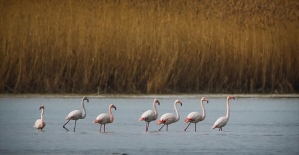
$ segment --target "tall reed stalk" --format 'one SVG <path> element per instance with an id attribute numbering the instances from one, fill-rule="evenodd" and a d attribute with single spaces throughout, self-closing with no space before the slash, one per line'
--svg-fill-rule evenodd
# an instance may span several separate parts
<path id="1" fill-rule="evenodd" d="M 0 3 L 0 63 L 0 93 L 94 93 L 98 91 L 102 93 L 275 93 L 299 93 L 299 2 L 295 0 L 232 0 L 221 1 L 215 0 L 179 0 L 175 1 L 161 0 L 156 1 L 124 0 L 103 0 L 95 1 L 57 0 L 44 1 L 24 0 L 2 1 Z"/>

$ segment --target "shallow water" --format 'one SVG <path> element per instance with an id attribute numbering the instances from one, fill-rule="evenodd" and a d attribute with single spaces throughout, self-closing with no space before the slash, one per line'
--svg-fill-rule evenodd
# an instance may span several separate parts
<path id="1" fill-rule="evenodd" d="M 0 98 L 0 154 L 193 154 L 197 153 L 206 154 L 299 154 L 299 98 L 236 98 L 236 100 L 231 100 L 231 113 L 229 123 L 224 127 L 222 132 L 217 129 L 211 130 L 211 127 L 218 118 L 226 115 L 226 109 L 225 98 L 209 98 L 209 104 L 205 104 L 206 112 L 207 115 L 205 120 L 197 124 L 197 132 L 194 132 L 194 124 L 191 124 L 186 132 L 183 131 L 187 125 L 183 121 L 190 112 L 195 111 L 202 113 L 200 105 L 200 99 L 176 96 L 176 98 L 164 97 L 160 99 L 161 105 L 157 107 L 159 115 L 158 118 L 163 114 L 168 112 L 175 113 L 173 105 L 174 100 L 178 98 L 183 102 L 183 106 L 179 106 L 178 109 L 181 117 L 179 121 L 169 126 L 167 133 L 164 128 L 159 132 L 160 125 L 156 125 L 156 121 L 150 123 L 149 132 L 145 132 L 145 122 L 137 121 L 145 110 L 152 109 L 152 103 L 154 98 L 89 98 L 90 102 L 85 104 L 87 115 L 85 119 L 77 121 L 76 132 L 73 132 L 74 121 L 70 121 L 66 126 L 70 131 L 68 132 L 61 126 L 66 122 L 65 117 L 73 110 L 83 110 L 80 104 L 81 98 L 76 97 L 64 98 L 66 97 L 46 98 L 41 96 L 32 98 Z M 93 124 L 93 120 L 101 113 L 107 113 L 109 104 L 114 103 L 118 110 L 112 110 L 115 118 L 113 123 L 106 125 L 106 133 L 99 132 L 100 124 Z M 37 110 L 41 104 L 45 105 L 45 116 L 46 126 L 42 132 L 37 131 L 33 126 L 36 119 L 40 118 L 40 110 Z"/>

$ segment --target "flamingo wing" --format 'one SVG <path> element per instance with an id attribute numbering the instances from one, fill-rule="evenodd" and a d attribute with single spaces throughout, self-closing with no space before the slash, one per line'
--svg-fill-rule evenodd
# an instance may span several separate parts
<path id="1" fill-rule="evenodd" d="M 220 128 L 226 125 L 228 121 L 227 117 L 223 116 L 225 117 L 222 117 L 218 118 L 212 127 L 212 129 L 216 128 Z"/>
<path id="2" fill-rule="evenodd" d="M 34 126 L 32 127 L 36 127 L 34 128 L 39 129 L 41 126 L 41 121 L 42 123 L 41 119 L 37 119 Z"/>
<path id="3" fill-rule="evenodd" d="M 175 122 L 176 118 L 174 114 L 170 113 L 165 113 L 167 114 L 163 114 L 157 123 L 158 124 L 170 124 L 174 122 Z"/>
<path id="4" fill-rule="evenodd" d="M 37 129 L 43 129 L 45 126 L 47 124 L 40 119 L 37 119 L 35 123 L 35 126 L 33 126 Z"/>
<path id="5" fill-rule="evenodd" d="M 110 116 L 108 114 L 104 113 L 99 115 L 98 115 L 96 119 L 95 118 L 94 123 L 98 123 L 102 124 L 111 123 L 110 120 Z"/>
<path id="6" fill-rule="evenodd" d="M 190 112 L 185 120 L 185 122 L 189 122 L 196 123 L 203 120 L 203 119 L 202 115 L 198 112 L 191 112 L 191 114 Z"/>
<path id="7" fill-rule="evenodd" d="M 147 110 L 147 111 L 143 113 L 139 120 L 139 121 L 143 121 L 143 120 L 147 122 L 149 122 L 155 120 L 156 120 L 154 111 L 152 110 Z"/>
<path id="8" fill-rule="evenodd" d="M 82 112 L 79 110 L 75 110 L 71 112 L 70 112 L 66 118 L 68 120 L 77 120 L 82 118 Z"/>

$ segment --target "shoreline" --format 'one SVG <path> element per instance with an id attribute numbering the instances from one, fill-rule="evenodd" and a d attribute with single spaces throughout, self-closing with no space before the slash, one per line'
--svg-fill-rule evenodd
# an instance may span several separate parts
<path id="1" fill-rule="evenodd" d="M 200 98 L 204 96 L 208 98 L 224 98 L 228 96 L 228 95 L 232 95 L 237 98 L 299 98 L 299 94 L 147 94 L 97 94 L 0 94 L 0 98 L 80 98 L 83 96 L 87 96 L 90 98 L 138 98 L 142 99 L 147 98 L 158 98 L 163 99 L 179 97 L 180 98 Z"/>

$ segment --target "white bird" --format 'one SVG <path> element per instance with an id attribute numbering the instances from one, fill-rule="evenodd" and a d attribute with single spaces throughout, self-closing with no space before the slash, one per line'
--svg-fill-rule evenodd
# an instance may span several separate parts
<path id="1" fill-rule="evenodd" d="M 75 132 L 76 125 L 76 121 L 79 119 L 84 119 L 86 116 L 86 111 L 84 105 L 84 101 L 85 99 L 88 103 L 89 101 L 89 99 L 88 98 L 84 96 L 82 99 L 81 104 L 83 108 L 83 113 L 82 115 L 82 111 L 78 110 L 73 110 L 75 111 L 70 112 L 66 118 L 66 120 L 69 120 L 63 125 L 63 129 L 64 127 L 68 132 L 69 130 L 64 126 L 71 120 L 75 120 L 74 131 Z"/>
<path id="2" fill-rule="evenodd" d="M 189 113 L 186 119 L 184 120 L 186 123 L 189 122 L 188 126 L 186 127 L 184 131 L 186 131 L 189 126 L 191 123 L 195 123 L 195 132 L 196 130 L 196 123 L 200 122 L 198 121 L 202 121 L 204 120 L 206 115 L 205 114 L 205 109 L 203 103 L 203 101 L 206 101 L 208 104 L 208 98 L 207 100 L 204 96 L 201 100 L 202 114 L 202 115 L 198 112 L 193 112 Z"/>
<path id="3" fill-rule="evenodd" d="M 226 116 L 221 117 L 217 119 L 217 120 L 214 124 L 211 129 L 219 128 L 219 132 L 221 130 L 222 132 L 222 127 L 224 127 L 227 123 L 229 119 L 230 112 L 230 108 L 229 101 L 230 99 L 234 99 L 234 100 L 236 99 L 232 96 L 227 96 L 227 104 L 226 102 L 227 106 L 227 112 Z"/>
<path id="4" fill-rule="evenodd" d="M 34 127 L 39 130 L 39 128 L 42 132 L 42 130 L 45 126 L 46 124 L 44 120 L 44 107 L 42 104 L 39 109 L 41 109 L 42 110 L 41 115 L 41 119 L 37 119 L 34 126 L 32 127 Z"/>
<path id="5" fill-rule="evenodd" d="M 98 115 L 97 117 L 94 121 L 94 123 L 98 123 L 101 124 L 100 129 L 100 133 L 101 131 L 102 125 L 104 125 L 104 133 L 105 131 L 105 124 L 110 123 L 112 123 L 114 120 L 113 114 L 112 113 L 111 108 L 114 108 L 116 111 L 116 106 L 115 106 L 112 104 L 111 104 L 108 109 L 109 115 L 105 113 Z"/>
<path id="6" fill-rule="evenodd" d="M 160 104 L 161 103 L 157 100 L 159 99 L 155 99 L 153 103 L 153 107 L 154 111 L 152 110 L 148 110 L 143 113 L 139 120 L 140 121 L 145 121 L 146 123 L 146 132 L 148 131 L 149 123 L 152 121 L 156 120 L 158 115 L 158 113 L 156 107 L 156 102 L 159 106 Z"/>
<path id="7" fill-rule="evenodd" d="M 166 125 L 167 125 L 166 131 L 168 131 L 168 125 L 176 122 L 180 119 L 180 116 L 178 111 L 176 105 L 179 104 L 182 106 L 182 102 L 180 100 L 177 100 L 174 102 L 174 106 L 177 116 L 173 115 L 175 114 L 170 113 L 166 113 L 160 117 L 161 118 L 157 121 L 157 125 L 161 124 L 165 124 L 159 129 L 160 132 L 162 128 Z"/>

